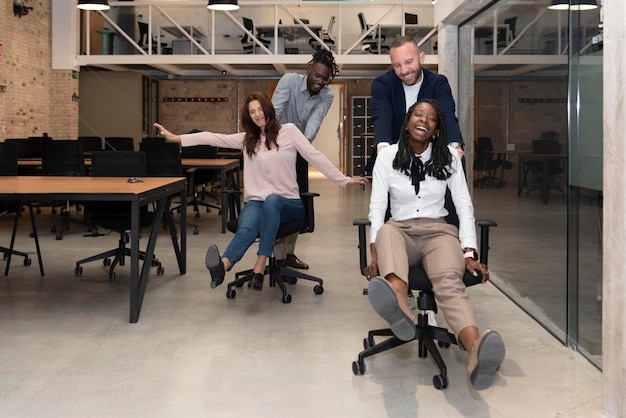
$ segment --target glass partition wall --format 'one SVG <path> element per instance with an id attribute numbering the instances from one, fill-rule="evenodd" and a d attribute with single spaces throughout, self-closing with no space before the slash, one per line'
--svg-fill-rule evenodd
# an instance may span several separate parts
<path id="1" fill-rule="evenodd" d="M 500 0 L 463 25 L 471 28 L 473 42 L 474 100 L 468 104 L 474 107 L 474 137 L 473 192 L 477 218 L 490 218 L 499 222 L 490 245 L 490 263 L 493 283 L 562 342 L 578 350 L 601 368 L 601 314 L 602 258 L 601 245 L 602 215 L 602 61 L 600 8 L 585 10 L 552 10 L 552 0 L 529 2 Z M 491 149 L 485 153 L 485 143 Z"/>

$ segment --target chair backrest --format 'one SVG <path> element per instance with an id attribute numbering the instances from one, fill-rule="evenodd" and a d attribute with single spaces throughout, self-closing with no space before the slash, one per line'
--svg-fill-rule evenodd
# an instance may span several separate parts
<path id="1" fill-rule="evenodd" d="M 516 23 L 517 17 L 512 17 L 504 20 L 504 24 L 508 25 L 509 32 L 508 32 L 511 38 L 511 39 L 506 40 L 510 42 L 516 37 Z"/>
<path id="2" fill-rule="evenodd" d="M 202 158 L 213 159 L 217 158 L 217 148 L 213 146 L 209 145 L 195 145 L 197 146 L 182 147 L 182 158 Z"/>
<path id="3" fill-rule="evenodd" d="M 144 143 L 144 142 L 159 143 L 165 143 L 166 141 L 167 140 L 163 137 L 143 137 L 141 142 Z"/>
<path id="4" fill-rule="evenodd" d="M 366 21 L 365 16 L 363 12 L 359 12 L 358 15 L 359 22 L 360 26 L 361 32 L 364 32 L 368 30 L 369 28 Z"/>
<path id="5" fill-rule="evenodd" d="M 332 15 L 329 20 L 328 26 L 327 27 L 326 34 L 328 39 L 332 39 L 332 31 L 334 27 L 335 21 L 336 19 L 334 15 Z"/>
<path id="6" fill-rule="evenodd" d="M 92 153 L 91 176 L 129 177 L 140 177 L 147 176 L 147 166 L 145 153 L 141 151 L 119 151 L 115 152 L 105 151 L 97 151 Z"/>
<path id="7" fill-rule="evenodd" d="M 104 140 L 105 145 L 104 149 L 111 151 L 134 151 L 134 139 L 131 137 L 105 137 Z"/>
<path id="8" fill-rule="evenodd" d="M 144 152 L 146 157 L 147 171 L 147 176 L 166 177 L 174 177 L 183 176 L 183 171 L 181 163 L 181 156 L 180 147 L 177 143 L 169 142 L 162 143 L 152 142 L 142 142 L 139 149 Z"/>
<path id="9" fill-rule="evenodd" d="M 102 138 L 98 136 L 78 136 L 77 140 L 81 143 L 84 153 L 90 153 L 94 151 L 102 151 L 103 149 L 102 142 Z"/>
<path id="10" fill-rule="evenodd" d="M 41 158 L 43 154 L 44 143 L 53 139 L 52 137 L 44 136 L 31 136 L 27 138 L 31 144 L 31 148 L 33 153 L 33 157 L 37 158 Z"/>
<path id="11" fill-rule="evenodd" d="M 34 156 L 32 148 L 32 143 L 26 138 L 7 138 L 4 143 L 14 144 L 17 149 L 18 158 L 33 158 Z"/>
<path id="12" fill-rule="evenodd" d="M 148 43 L 148 33 L 149 27 L 148 23 L 142 22 L 137 22 L 137 24 L 140 36 L 138 42 L 137 42 L 140 46 L 145 47 L 147 47 Z"/>
<path id="13" fill-rule="evenodd" d="M 251 32 L 254 36 L 254 24 L 252 19 L 244 17 L 242 17 L 243 24 L 244 28 Z M 247 33 L 244 33 L 244 35 L 241 41 L 242 45 L 250 42 L 250 39 Z"/>
<path id="14" fill-rule="evenodd" d="M 44 143 L 42 158 L 42 170 L 44 175 L 65 176 L 80 176 L 85 175 L 84 158 L 82 144 L 76 140 L 51 140 Z"/>
<path id="15" fill-rule="evenodd" d="M 0 176 L 10 176 L 18 174 L 18 148 L 16 143 L 12 143 L 0 142 Z"/>

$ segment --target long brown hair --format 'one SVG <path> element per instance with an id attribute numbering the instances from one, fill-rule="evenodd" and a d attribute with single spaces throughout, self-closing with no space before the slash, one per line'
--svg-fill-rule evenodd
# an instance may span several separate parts
<path id="1" fill-rule="evenodd" d="M 245 132 L 244 141 L 244 149 L 250 158 L 256 153 L 255 150 L 261 138 L 261 130 L 253 121 L 249 113 L 249 104 L 253 101 L 258 100 L 264 113 L 266 122 L 265 131 L 265 135 L 266 139 L 265 143 L 267 148 L 271 149 L 274 145 L 278 148 L 277 138 L 281 125 L 276 119 L 275 110 L 269 98 L 263 92 L 255 91 L 248 95 L 241 109 L 241 122 Z"/>

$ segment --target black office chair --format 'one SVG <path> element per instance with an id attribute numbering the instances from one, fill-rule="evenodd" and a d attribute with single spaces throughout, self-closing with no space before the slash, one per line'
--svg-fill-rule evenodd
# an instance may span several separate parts
<path id="1" fill-rule="evenodd" d="M 325 45 L 331 50 L 333 50 L 335 45 L 335 41 L 332 36 L 332 32 L 335 22 L 335 17 L 333 14 L 330 18 L 327 28 L 323 31 L 322 35 L 322 39 Z M 313 38 L 309 38 L 309 44 L 313 49 L 318 49 L 322 47 L 318 41 Z"/>
<path id="2" fill-rule="evenodd" d="M 18 149 L 16 144 L 11 142 L 7 143 L 0 142 L 0 176 L 15 176 L 18 172 Z M 24 266 L 30 266 L 32 262 L 27 253 L 0 246 L 0 251 L 3 255 L 3 259 L 7 259 L 9 255 L 24 257 L 23 262 Z M 0 215 L 15 213 L 17 217 L 20 209 L 17 201 L 0 201 Z"/>
<path id="3" fill-rule="evenodd" d="M 497 177 L 497 171 L 502 167 L 503 161 L 500 159 L 494 158 L 493 145 L 490 137 L 478 137 L 475 142 L 475 154 L 473 168 L 480 175 L 474 181 L 474 186 L 479 186 L 480 188 L 493 186 L 496 187 L 501 187 L 504 185 L 502 180 Z"/>
<path id="4" fill-rule="evenodd" d="M 497 47 L 501 48 L 505 47 L 516 37 L 515 32 L 516 23 L 517 17 L 513 17 L 504 20 L 505 27 L 497 29 Z M 492 38 L 485 41 L 485 46 L 493 46 L 494 39 Z"/>
<path id="5" fill-rule="evenodd" d="M 216 191 L 220 189 L 219 177 L 214 170 L 202 169 L 196 169 L 193 173 L 193 185 L 190 181 L 189 189 L 192 197 L 191 201 L 196 218 L 200 217 L 199 206 L 205 206 L 207 214 L 213 209 L 218 209 L 218 215 L 221 215 L 221 195 Z M 214 159 L 218 158 L 217 153 L 218 149 L 210 145 L 195 145 L 197 146 L 182 147 L 181 158 L 195 158 Z M 205 199 L 213 199 L 216 203 L 211 203 Z"/>
<path id="6" fill-rule="evenodd" d="M 142 22 L 137 22 L 137 24 L 140 36 L 138 43 L 144 51 L 148 52 L 150 47 L 149 44 L 150 35 L 149 32 L 149 27 L 148 23 Z M 158 40 L 156 36 L 153 36 L 152 39 L 151 49 L 153 54 L 158 54 Z M 163 51 L 169 45 L 165 42 L 160 42 L 161 50 Z"/>
<path id="7" fill-rule="evenodd" d="M 41 158 L 43 154 L 44 144 L 49 141 L 53 140 L 53 138 L 48 136 L 28 136 L 28 140 L 31 144 L 31 148 L 33 157 L 37 158 Z"/>
<path id="8" fill-rule="evenodd" d="M 255 30 L 253 19 L 242 17 L 244 28 L 254 35 L 266 48 L 272 43 L 268 40 L 260 37 L 256 35 Z M 244 33 L 241 42 L 244 53 L 253 53 L 255 49 L 258 45 L 252 40 L 247 33 Z"/>
<path id="9" fill-rule="evenodd" d="M 7 138 L 3 143 L 10 144 L 14 144 L 17 150 L 18 159 L 35 158 L 32 142 L 27 139 L 29 138 Z M 18 175 L 27 175 L 38 174 L 38 171 L 40 171 L 40 167 L 31 167 L 33 166 L 22 167 L 18 166 Z"/>
<path id="10" fill-rule="evenodd" d="M 130 202 L 89 202 L 84 205 L 89 221 L 95 226 L 120 232 L 120 238 L 118 247 L 102 253 L 77 261 L 75 267 L 75 275 L 82 275 L 83 269 L 82 264 L 93 261 L 102 260 L 104 265 L 109 267 L 108 274 L 109 280 L 115 280 L 116 275 L 114 269 L 117 265 L 125 265 L 125 257 L 130 257 L 131 249 L 126 247 L 128 240 L 128 232 L 131 228 Z M 140 151 L 119 151 L 115 152 L 105 151 L 101 151 L 92 153 L 92 166 L 91 175 L 103 177 L 145 177 L 147 173 L 147 166 L 145 153 Z M 148 206 L 141 207 L 139 219 L 139 228 L 145 228 L 150 227 L 154 220 L 154 212 L 148 211 Z M 161 275 L 165 272 L 159 260 L 153 257 L 150 265 L 157 268 L 157 274 Z M 139 250 L 139 260 L 145 260 L 145 252 Z M 114 257 L 111 263 L 110 257 Z"/>
<path id="11" fill-rule="evenodd" d="M 440 373 L 433 376 L 433 384 L 435 388 L 442 389 L 448 387 L 448 381 L 446 365 L 437 347 L 448 347 L 452 344 L 458 344 L 455 336 L 445 328 L 428 325 L 427 311 L 437 311 L 437 306 L 431 284 L 422 266 L 411 266 L 409 273 L 409 291 L 418 291 L 417 306 L 418 311 L 415 338 L 418 342 L 418 357 L 426 357 L 430 354 Z M 360 375 L 365 374 L 366 368 L 364 360 L 366 358 L 412 341 L 404 341 L 396 338 L 390 328 L 369 331 L 363 342 L 364 350 L 358 354 L 358 359 L 352 363 L 353 374 Z M 477 220 L 476 224 L 480 227 L 480 263 L 488 264 L 489 234 L 489 228 L 498 225 L 492 220 Z M 359 253 L 361 272 L 368 264 L 367 255 L 366 228 L 370 223 L 368 219 L 357 219 L 352 223 L 358 226 L 359 242 Z M 463 280 L 466 286 L 470 286 L 483 282 L 480 273 L 475 277 L 466 271 Z M 446 207 L 451 214 L 445 220 L 458 226 L 458 219 L 451 200 L 446 202 Z M 375 337 L 390 337 L 381 342 L 375 343 Z"/>
<path id="12" fill-rule="evenodd" d="M 135 151 L 134 144 L 134 139 L 131 137 L 104 137 L 104 151 Z"/>
<path id="13" fill-rule="evenodd" d="M 81 142 L 74 140 L 51 140 L 45 142 L 43 146 L 42 163 L 42 174 L 50 176 L 85 176 L 84 153 Z M 71 218 L 70 207 L 72 203 L 70 201 L 58 202 L 49 202 L 52 209 L 52 215 L 57 213 L 56 208 L 61 208 L 61 218 L 40 226 L 50 226 L 51 232 L 55 234 L 57 240 L 63 240 L 63 232 L 69 230 L 71 223 L 85 225 L 84 219 Z M 78 209 L 80 204 L 76 203 Z"/>
<path id="14" fill-rule="evenodd" d="M 381 45 L 380 50 L 380 54 L 389 53 L 389 46 L 385 45 L 382 45 L 386 39 L 385 35 L 381 35 L 379 40 L 377 32 L 377 28 L 365 36 L 361 43 L 363 52 L 370 53 L 379 54 L 379 41 Z M 359 23 L 361 31 L 361 35 L 363 35 L 369 31 L 372 27 L 366 21 L 365 16 L 363 12 L 359 12 L 358 15 Z"/>
<path id="15" fill-rule="evenodd" d="M 544 161 L 547 166 L 544 171 L 544 163 L 540 161 L 526 161 L 527 166 L 524 169 L 524 181 L 526 178 L 526 174 L 530 171 L 532 175 L 531 184 L 527 191 L 527 195 L 534 190 L 541 190 L 544 186 L 547 191 L 554 190 L 559 191 L 563 197 L 565 193 L 558 178 L 565 174 L 565 160 L 558 158 L 548 158 Z M 561 145 L 558 140 L 559 134 L 553 131 L 547 131 L 541 134 L 542 139 L 532 140 L 532 154 L 559 154 L 561 151 Z"/>
<path id="16" fill-rule="evenodd" d="M 188 192 L 194 189 L 194 177 L 195 169 L 183 170 L 181 162 L 181 153 L 179 144 L 171 142 L 166 142 L 149 141 L 140 143 L 140 150 L 146 154 L 147 170 L 147 175 L 157 177 L 186 177 L 188 182 Z M 187 222 L 187 226 L 192 227 L 194 236 L 199 233 L 199 226 Z M 170 207 L 171 212 L 176 211 L 177 207 Z M 165 218 L 163 221 L 165 226 Z"/>
<path id="17" fill-rule="evenodd" d="M 289 284 L 295 284 L 298 279 L 302 279 L 312 281 L 318 283 L 313 289 L 315 294 L 319 295 L 324 292 L 323 281 L 321 278 L 303 273 L 277 264 L 275 256 L 272 254 L 269 258 L 269 262 L 265 269 L 264 275 L 269 276 L 271 288 L 278 285 L 282 292 L 282 303 L 290 303 L 292 299 L 291 295 L 287 291 L 283 278 L 286 277 Z M 316 193 L 302 193 L 301 197 L 305 210 L 305 216 L 303 220 L 295 222 L 281 223 L 276 238 L 281 238 L 298 233 L 312 233 L 315 227 L 314 204 L 314 198 L 320 194 Z M 235 281 L 228 283 L 226 295 L 228 299 L 234 299 L 236 296 L 236 290 L 232 287 L 240 287 L 251 279 L 253 274 L 252 269 L 235 273 Z M 227 229 L 233 233 L 237 231 L 238 225 L 237 219 L 231 219 L 227 224 Z"/>
<path id="18" fill-rule="evenodd" d="M 78 136 L 77 139 L 81 145 L 85 154 L 89 154 L 94 151 L 103 151 L 103 142 L 101 136 Z"/>

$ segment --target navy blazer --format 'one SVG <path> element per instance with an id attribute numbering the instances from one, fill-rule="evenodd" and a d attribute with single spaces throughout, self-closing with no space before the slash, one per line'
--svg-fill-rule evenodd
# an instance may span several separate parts
<path id="1" fill-rule="evenodd" d="M 377 145 L 381 142 L 388 142 L 392 144 L 398 141 L 400 132 L 406 113 L 406 102 L 402 82 L 392 69 L 376 78 L 371 85 L 371 93 L 370 110 L 374 127 L 374 147 L 371 158 L 366 167 L 366 173 L 371 173 L 375 157 Z M 458 142 L 464 145 L 463 139 L 455 112 L 455 103 L 448 80 L 444 75 L 434 73 L 422 68 L 424 79 L 418 95 L 417 100 L 428 98 L 434 99 L 440 102 L 445 112 L 446 123 L 448 134 L 449 142 Z"/>

